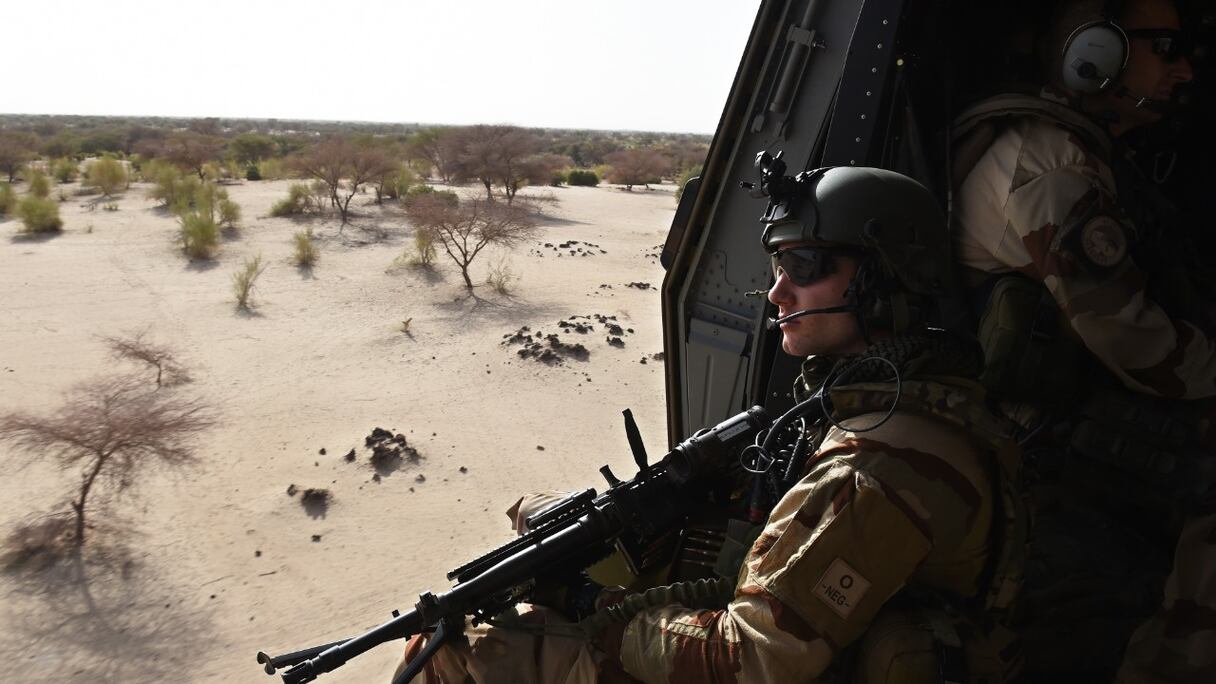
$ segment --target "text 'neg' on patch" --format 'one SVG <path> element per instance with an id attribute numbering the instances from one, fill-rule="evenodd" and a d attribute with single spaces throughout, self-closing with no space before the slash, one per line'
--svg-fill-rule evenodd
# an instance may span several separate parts
<path id="1" fill-rule="evenodd" d="M 842 558 L 836 558 L 818 581 L 814 595 L 822 601 L 839 616 L 846 620 L 872 584 Z"/>

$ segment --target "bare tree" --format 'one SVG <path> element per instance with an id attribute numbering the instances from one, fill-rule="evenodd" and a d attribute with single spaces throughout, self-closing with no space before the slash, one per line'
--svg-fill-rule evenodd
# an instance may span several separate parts
<path id="1" fill-rule="evenodd" d="M 502 186 L 509 204 L 513 201 L 518 189 L 530 181 L 548 183 L 552 170 L 548 168 L 548 162 L 553 160 L 539 153 L 542 141 L 532 132 L 516 127 L 506 127 L 498 142 L 498 182 Z"/>
<path id="2" fill-rule="evenodd" d="M 204 167 L 207 163 L 221 158 L 225 148 L 225 139 L 192 131 L 182 131 L 169 136 L 160 143 L 160 154 L 177 166 L 197 174 L 200 180 L 205 180 Z"/>
<path id="3" fill-rule="evenodd" d="M 339 209 L 343 228 L 349 220 L 349 205 L 361 186 L 395 169 L 393 162 L 385 152 L 369 140 L 357 143 L 341 138 L 333 138 L 319 144 L 299 158 L 296 162 L 300 171 L 306 176 L 321 182 L 328 188 L 332 205 Z"/>
<path id="4" fill-rule="evenodd" d="M 500 125 L 488 125 L 480 124 L 459 130 L 461 167 L 462 175 L 465 179 L 475 179 L 481 182 L 486 189 L 487 199 L 493 200 L 492 187 L 502 177 L 504 170 L 502 150 L 513 127 Z"/>
<path id="5" fill-rule="evenodd" d="M 100 339 L 109 347 L 112 355 L 116 359 L 122 359 L 146 364 L 156 371 L 155 383 L 157 388 L 189 382 L 191 378 L 182 364 L 177 360 L 175 351 L 169 347 L 156 344 L 147 340 L 147 331 L 123 337 L 115 336 L 104 336 Z"/>
<path id="6" fill-rule="evenodd" d="M 462 170 L 467 178 L 476 178 L 486 187 L 487 198 L 492 199 L 492 185 L 501 185 L 509 204 L 513 201 L 518 190 L 530 181 L 548 183 L 554 170 L 568 164 L 568 159 L 555 155 L 540 154 L 542 141 L 536 134 L 523 128 L 503 125 L 477 125 L 461 130 L 460 136 L 462 140 L 460 158 L 463 164 Z"/>
<path id="7" fill-rule="evenodd" d="M 27 452 L 54 457 L 63 470 L 79 468 L 81 477 L 77 497 L 70 502 L 75 518 L 75 544 L 79 546 L 84 544 L 89 497 L 96 487 L 107 484 L 124 490 L 147 470 L 158 465 L 178 466 L 193 460 L 190 443 L 197 434 L 213 425 L 214 421 L 205 404 L 170 393 L 150 390 L 137 377 L 101 378 L 78 386 L 56 412 L 42 416 L 19 412 L 0 416 L 0 438 Z"/>
<path id="8" fill-rule="evenodd" d="M 6 173 L 10 184 L 14 181 L 17 174 L 28 162 L 37 156 L 36 147 L 36 141 L 32 135 L 15 131 L 1 131 L 0 136 L 0 172 Z"/>
<path id="9" fill-rule="evenodd" d="M 422 162 L 431 168 L 446 184 L 462 176 L 460 157 L 463 144 L 463 136 L 460 129 L 432 127 L 422 129 L 413 134 L 407 142 L 405 152 L 408 159 Z"/>
<path id="10" fill-rule="evenodd" d="M 522 160 L 522 176 L 530 185 L 546 185 L 551 183 L 556 173 L 560 170 L 572 166 L 574 160 L 564 155 L 547 153 L 532 155 Z M 518 186 L 513 189 L 509 190 L 509 197 L 513 199 Z"/>
<path id="11" fill-rule="evenodd" d="M 473 286 L 468 267 L 482 250 L 489 245 L 513 247 L 535 235 L 536 223 L 529 210 L 482 199 L 465 200 L 455 204 L 441 197 L 422 196 L 407 207 L 407 214 L 417 230 L 424 231 L 442 246 L 447 254 L 460 269 L 467 288 L 471 290 Z"/>
<path id="12" fill-rule="evenodd" d="M 649 148 L 633 148 L 612 153 L 606 156 L 606 160 L 612 167 L 608 174 L 608 180 L 613 183 L 624 184 L 630 192 L 633 186 L 640 184 L 648 187 L 649 182 L 666 174 L 671 166 L 669 160 L 656 150 Z"/>

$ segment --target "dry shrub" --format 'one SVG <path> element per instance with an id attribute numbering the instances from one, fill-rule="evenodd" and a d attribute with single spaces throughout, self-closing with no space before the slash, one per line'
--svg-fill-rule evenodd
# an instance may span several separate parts
<path id="1" fill-rule="evenodd" d="M 253 289 L 258 278 L 266 268 L 262 264 L 262 258 L 260 254 L 252 259 L 246 259 L 242 268 L 232 274 L 232 288 L 239 309 L 250 309 L 250 300 Z"/>
<path id="2" fill-rule="evenodd" d="M 28 193 L 32 196 L 45 199 L 50 195 L 50 182 L 48 177 L 42 170 L 31 167 L 25 174 L 29 183 Z"/>
<path id="3" fill-rule="evenodd" d="M 126 360 L 146 364 L 156 371 L 155 383 L 157 388 L 189 382 L 191 378 L 185 368 L 177 359 L 176 351 L 169 347 L 156 344 L 147 340 L 146 331 L 124 337 L 116 336 L 107 336 L 100 338 L 109 348 L 114 359 Z"/>
<path id="4" fill-rule="evenodd" d="M 209 215 L 195 211 L 182 213 L 179 218 L 181 225 L 181 236 L 184 252 L 193 259 L 209 259 L 213 258 L 218 248 L 220 240 L 219 226 Z"/>
<path id="5" fill-rule="evenodd" d="M 294 261 L 296 265 L 306 268 L 310 268 L 316 263 L 319 258 L 319 252 L 313 239 L 312 229 L 308 228 L 306 231 L 294 233 Z"/>
<path id="6" fill-rule="evenodd" d="M 282 159 L 273 158 L 259 161 L 257 168 L 261 179 L 266 180 L 279 180 L 291 177 L 290 170 Z"/>
<path id="7" fill-rule="evenodd" d="M 226 227 L 232 229 L 240 219 L 241 213 L 239 205 L 226 197 L 219 200 L 218 206 L 219 222 Z"/>
<path id="8" fill-rule="evenodd" d="M 433 231 L 419 228 L 415 231 L 413 253 L 409 255 L 409 263 L 414 266 L 428 268 L 432 268 L 437 254 L 435 243 L 435 235 Z"/>
<path id="9" fill-rule="evenodd" d="M 519 275 L 512 271 L 506 258 L 502 258 L 490 267 L 489 274 L 487 278 L 487 282 L 497 293 L 505 295 L 509 293 L 512 284 L 519 280 Z"/>
<path id="10" fill-rule="evenodd" d="M 10 184 L 5 182 L 0 182 L 0 217 L 8 216 L 16 211 L 18 202 L 16 193 L 12 188 Z"/>
<path id="11" fill-rule="evenodd" d="M 128 186 L 128 176 L 124 165 L 116 159 L 106 156 L 91 162 L 86 169 L 84 185 L 98 189 L 103 195 L 108 196 L 112 195 Z"/>
<path id="12" fill-rule="evenodd" d="M 200 182 L 194 175 L 186 176 L 177 168 L 167 163 L 160 161 L 152 161 L 145 165 L 143 172 L 144 179 L 154 184 L 147 194 L 150 199 L 156 200 L 162 204 L 175 210 L 189 206 Z"/>
<path id="13" fill-rule="evenodd" d="M 309 211 L 313 206 L 313 199 L 308 186 L 301 183 L 293 183 L 288 189 L 288 196 L 274 204 L 270 211 L 270 215 L 276 217 L 283 217 L 303 214 Z"/>
<path id="14" fill-rule="evenodd" d="M 58 205 L 52 200 L 31 196 L 27 196 L 18 203 L 17 212 L 23 223 L 22 232 L 31 234 L 40 233 L 56 232 L 62 229 L 63 223 L 59 215 Z"/>
<path id="15" fill-rule="evenodd" d="M 73 159 L 64 157 L 53 161 L 51 165 L 51 173 L 56 180 L 61 183 L 66 183 L 74 181 L 78 177 L 79 171 L 79 164 Z"/>

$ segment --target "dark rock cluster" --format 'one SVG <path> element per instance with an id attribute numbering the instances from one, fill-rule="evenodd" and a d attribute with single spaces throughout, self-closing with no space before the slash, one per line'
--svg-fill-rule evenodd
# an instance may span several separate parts
<path id="1" fill-rule="evenodd" d="M 535 339 L 525 336 L 521 342 L 517 339 L 520 333 L 508 337 L 508 342 L 523 344 L 517 353 L 521 358 L 530 358 L 549 365 L 555 365 L 560 364 L 567 358 L 583 361 L 589 360 L 590 352 L 584 345 L 577 343 L 572 344 L 563 342 L 557 334 L 543 335 L 539 330 L 535 335 Z"/>
<path id="2" fill-rule="evenodd" d="M 377 472 L 382 475 L 390 473 L 398 467 L 402 462 L 417 463 L 421 458 L 419 452 L 413 447 L 407 444 L 406 436 L 402 433 L 396 433 L 376 426 L 371 433 L 365 439 L 365 446 L 373 450 L 370 459 Z"/>
<path id="3" fill-rule="evenodd" d="M 598 244 L 587 242 L 581 242 L 577 240 L 569 240 L 558 244 L 548 243 L 543 243 L 542 247 L 555 253 L 559 258 L 564 255 L 586 257 L 601 254 L 607 254 L 606 250 L 602 249 Z M 539 256 L 545 256 L 544 252 L 539 249 L 534 249 L 530 252 Z"/>
<path id="4" fill-rule="evenodd" d="M 519 345 L 517 353 L 521 358 L 530 358 L 549 365 L 559 365 L 568 358 L 581 361 L 589 360 L 590 352 L 583 344 L 565 342 L 556 334 L 545 334 L 541 331 L 533 331 L 527 326 L 523 326 L 515 332 L 504 334 L 502 344 L 506 346 Z M 584 335 L 597 331 L 597 324 L 607 332 L 606 341 L 611 347 L 625 347 L 624 337 L 635 332 L 632 328 L 624 328 L 617 320 L 616 316 L 597 314 L 571 316 L 556 323 L 563 332 Z"/>

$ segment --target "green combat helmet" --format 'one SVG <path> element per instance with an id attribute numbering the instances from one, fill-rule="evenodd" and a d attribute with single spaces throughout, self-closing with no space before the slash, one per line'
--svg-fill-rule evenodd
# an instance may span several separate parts
<path id="1" fill-rule="evenodd" d="M 765 250 L 773 256 L 789 244 L 808 243 L 854 253 L 863 259 L 846 295 L 847 306 L 793 313 L 775 324 L 799 315 L 848 311 L 855 315 L 864 337 L 875 326 L 899 334 L 926 327 L 956 327 L 962 308 L 957 298 L 947 221 L 933 194 L 910 177 L 885 169 L 865 167 L 824 167 L 789 176 L 784 175 L 786 166 L 779 153 L 775 156 L 762 152 L 755 161 L 761 175 L 760 185 L 744 184 L 755 196 L 770 198 L 764 215 L 762 240 Z"/>

